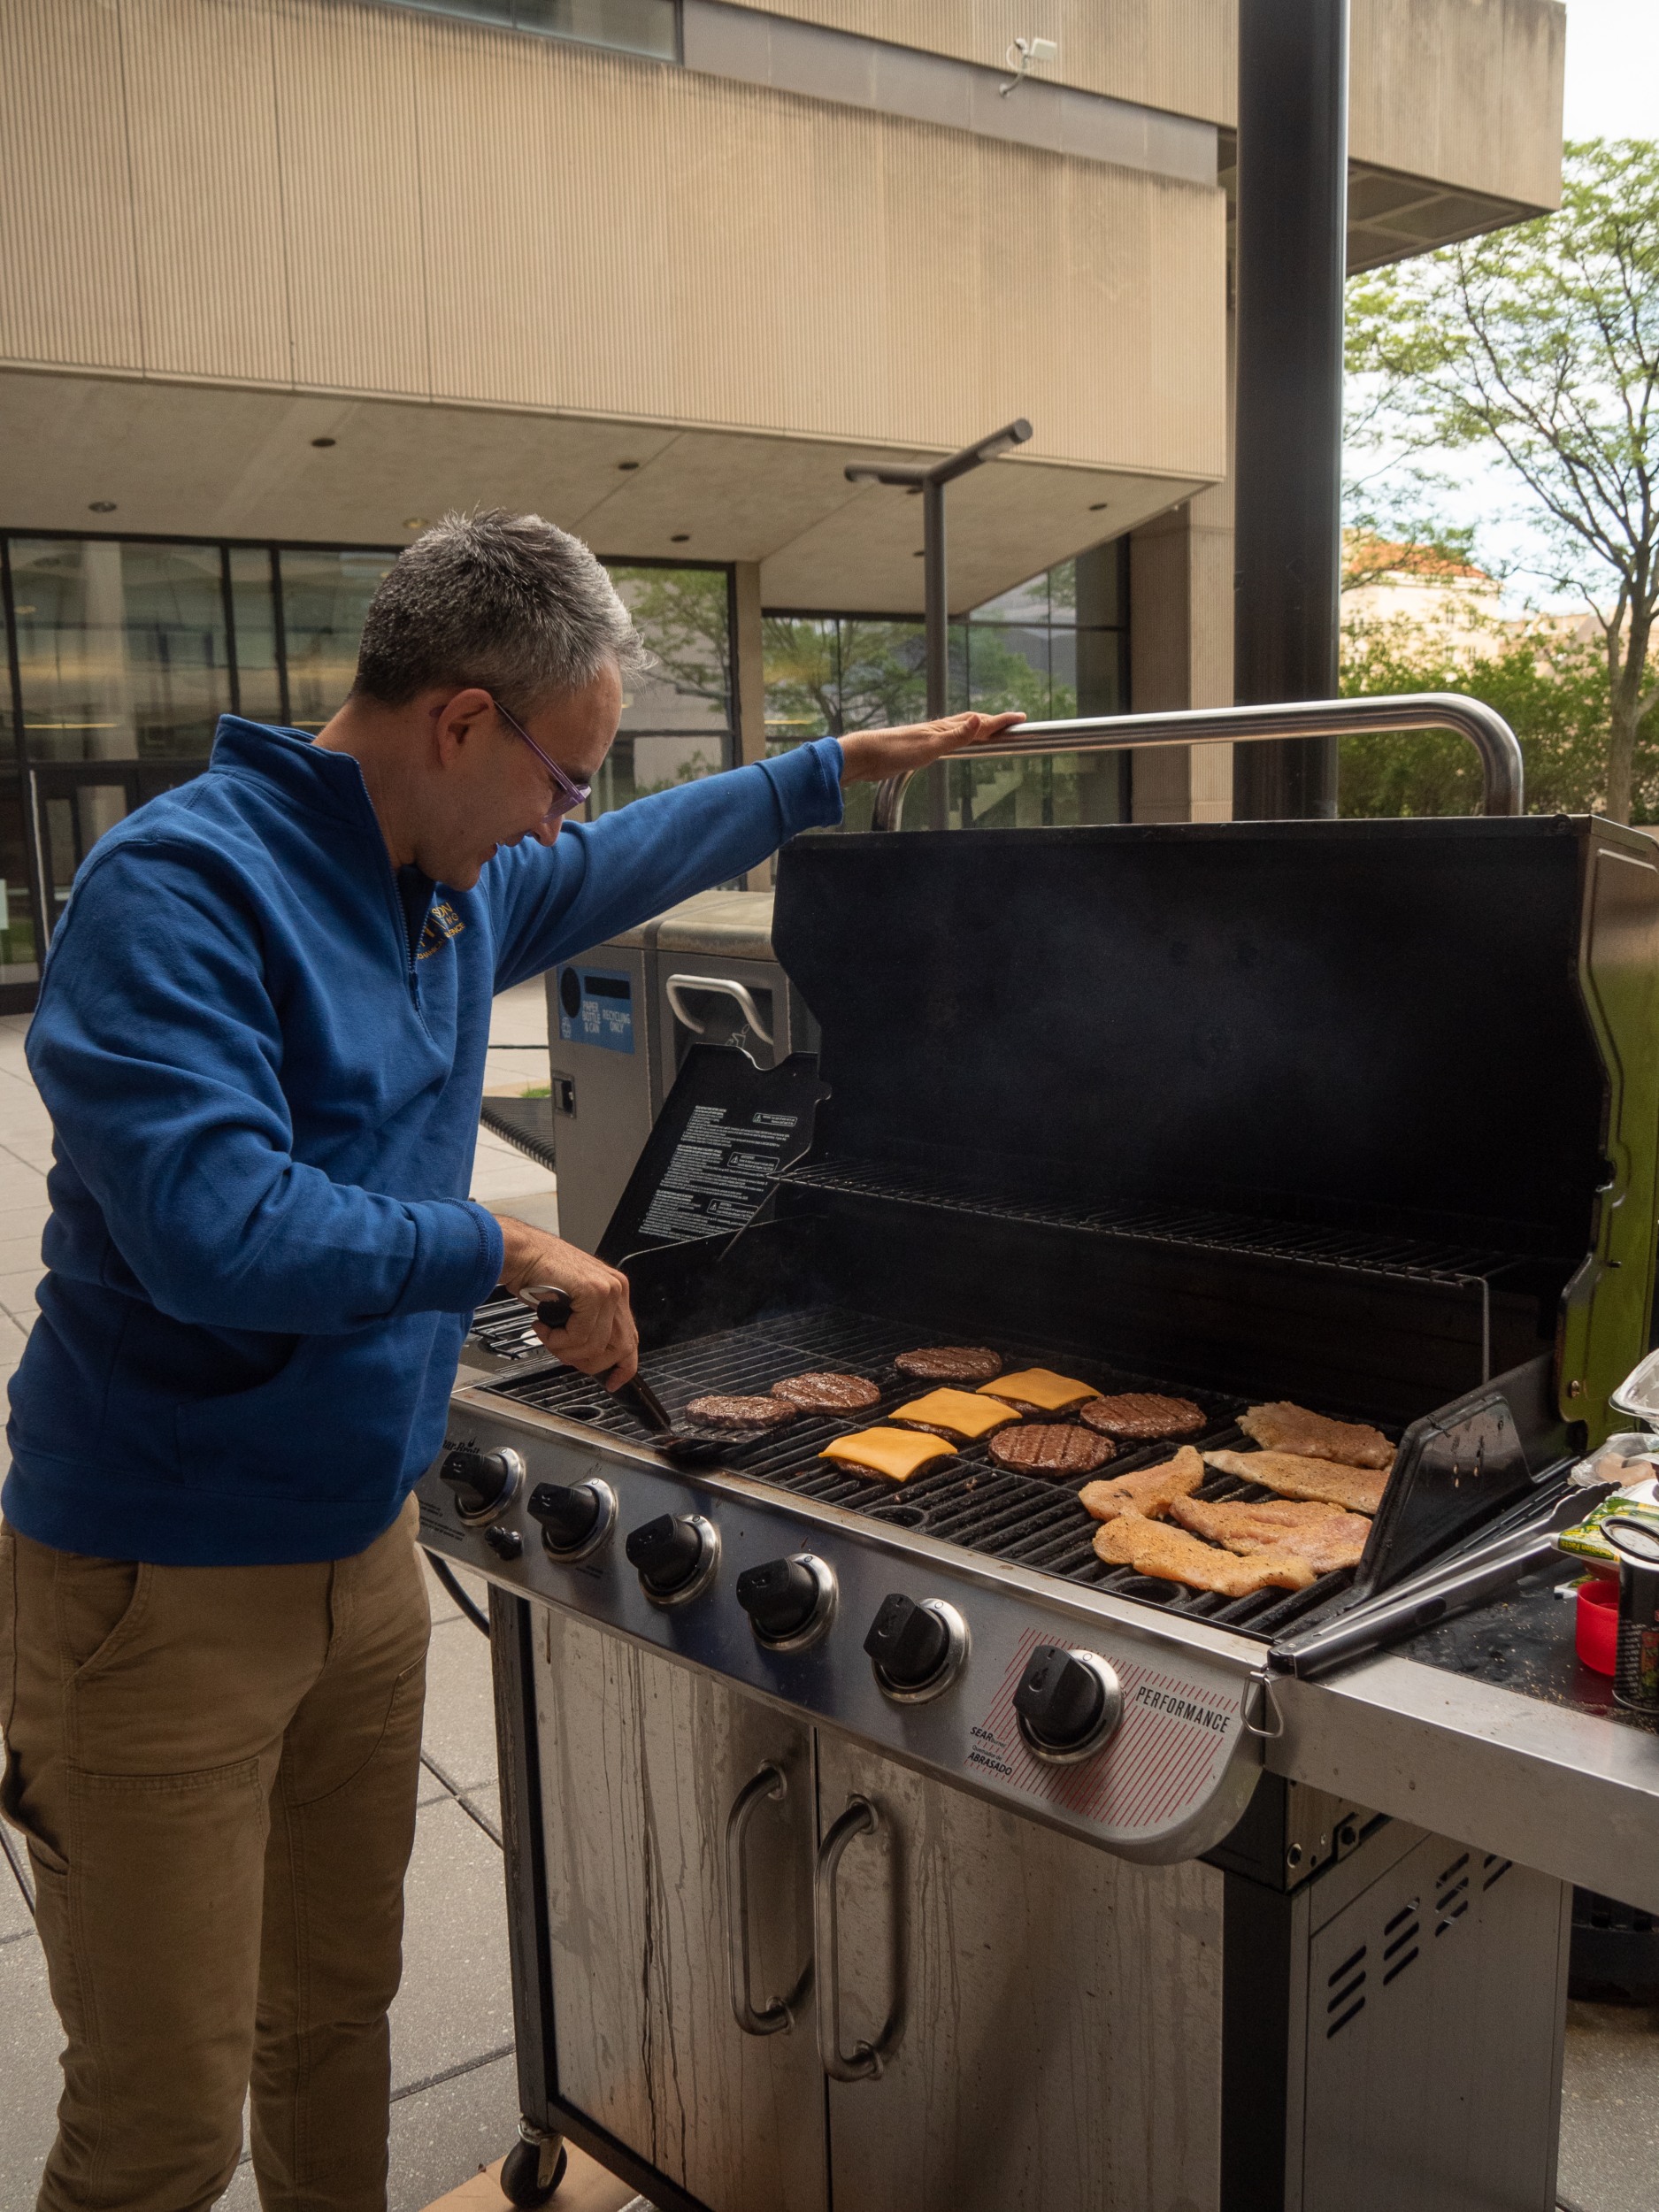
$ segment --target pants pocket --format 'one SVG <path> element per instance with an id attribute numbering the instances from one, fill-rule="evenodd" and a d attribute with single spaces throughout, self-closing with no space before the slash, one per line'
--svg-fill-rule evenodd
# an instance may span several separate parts
<path id="1" fill-rule="evenodd" d="M 26 1816 L 23 1809 L 21 1777 L 8 1744 L 4 1769 L 0 1773 L 0 1816 L 23 1836 L 38 1871 L 42 1868 L 58 1878 L 67 1872 L 66 1862 L 55 1845 Z"/>
<path id="2" fill-rule="evenodd" d="M 74 1663 L 72 1682 L 77 1687 L 92 1679 L 115 1662 L 136 1640 L 148 1616 L 156 1571 L 150 1564 L 60 1554 L 55 1578 L 55 1597 L 61 1647 Z"/>

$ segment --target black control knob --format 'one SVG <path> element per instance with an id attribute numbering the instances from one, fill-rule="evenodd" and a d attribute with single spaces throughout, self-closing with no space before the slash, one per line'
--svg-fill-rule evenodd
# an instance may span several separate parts
<path id="1" fill-rule="evenodd" d="M 649 1594 L 665 1598 L 686 1590 L 697 1581 L 704 1565 L 708 1540 L 696 1517 L 665 1514 L 634 1529 L 626 1539 L 626 1554 Z"/>
<path id="2" fill-rule="evenodd" d="M 514 1488 L 519 1470 L 517 1454 L 508 1449 L 482 1452 L 466 1446 L 450 1450 L 440 1470 L 440 1479 L 453 1490 L 457 1509 L 465 1517 L 479 1518 L 506 1502 Z"/>
<path id="3" fill-rule="evenodd" d="M 864 1639 L 863 1647 L 887 1681 L 898 1689 L 917 1688 L 932 1679 L 944 1664 L 950 1646 L 947 1623 L 938 1613 L 900 1593 L 887 1596 Z"/>
<path id="4" fill-rule="evenodd" d="M 1037 1751 L 1061 1754 L 1080 1751 L 1104 1739 L 1121 1712 L 1121 1700 L 1113 1674 L 1104 1663 L 1058 1646 L 1041 1645 L 1033 1651 L 1014 1694 L 1013 1704 L 1029 1741 Z"/>
<path id="5" fill-rule="evenodd" d="M 599 1494 L 591 1483 L 572 1486 L 544 1483 L 538 1485 L 527 1499 L 526 1511 L 542 1527 L 545 1546 L 552 1552 L 576 1551 L 596 1532 L 603 1505 Z"/>
<path id="6" fill-rule="evenodd" d="M 780 1558 L 747 1570 L 737 1579 L 734 1589 L 738 1604 L 748 1613 L 757 1635 L 776 1642 L 798 1635 L 810 1626 L 821 1604 L 822 1586 L 810 1567 L 799 1558 Z"/>

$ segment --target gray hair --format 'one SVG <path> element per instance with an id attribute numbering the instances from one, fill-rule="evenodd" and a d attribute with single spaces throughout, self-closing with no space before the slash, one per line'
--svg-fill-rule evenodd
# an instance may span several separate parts
<path id="1" fill-rule="evenodd" d="M 388 705 L 401 706 L 433 687 L 478 686 L 506 699 L 521 712 L 586 687 L 611 662 L 625 679 L 642 673 L 651 660 L 604 567 L 583 542 L 539 517 L 493 510 L 472 516 L 448 514 L 403 552 L 373 596 L 362 634 L 354 692 Z"/>

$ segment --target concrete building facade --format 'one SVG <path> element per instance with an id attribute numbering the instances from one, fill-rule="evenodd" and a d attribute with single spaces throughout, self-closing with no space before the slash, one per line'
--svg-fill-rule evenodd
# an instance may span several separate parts
<path id="1" fill-rule="evenodd" d="M 1213 703 L 1231 695 L 1227 250 L 1236 19 L 1225 0 L 775 0 L 768 9 L 709 0 L 0 0 L 0 532 L 4 532 L 10 761 L 0 768 L 0 990 L 24 995 L 70 872 L 93 835 L 159 783 L 194 771 L 225 707 L 314 724 L 339 703 L 365 592 L 426 518 L 479 503 L 538 509 L 592 541 L 664 642 L 658 680 L 631 702 L 615 799 L 775 743 L 893 703 L 883 657 L 901 668 L 921 598 L 919 503 L 844 479 L 849 462 L 930 459 L 1024 414 L 1033 440 L 951 491 L 952 607 L 987 611 L 959 639 L 963 694 L 1085 711 Z M 1548 209 L 1558 196 L 1563 12 L 1558 0 L 1353 0 L 1349 259 L 1364 267 Z M 1172 817 L 1226 812 L 1226 764 L 1164 753 L 1125 778 L 1017 803 Z M 1058 50 L 1010 89 L 1013 42 L 1035 35 Z M 795 672 L 766 691 L 767 643 Z"/>

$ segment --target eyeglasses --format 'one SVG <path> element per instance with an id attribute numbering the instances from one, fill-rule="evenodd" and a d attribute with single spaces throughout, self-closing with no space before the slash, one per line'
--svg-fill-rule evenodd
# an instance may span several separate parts
<path id="1" fill-rule="evenodd" d="M 554 762 L 498 701 L 492 701 L 497 713 L 511 730 L 528 746 L 547 770 L 554 783 L 556 797 L 544 819 L 550 822 L 585 805 L 591 795 L 591 785 L 574 781 L 557 764 Z"/>

